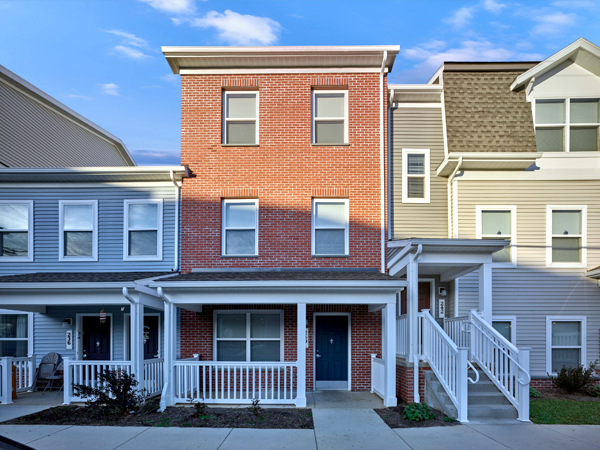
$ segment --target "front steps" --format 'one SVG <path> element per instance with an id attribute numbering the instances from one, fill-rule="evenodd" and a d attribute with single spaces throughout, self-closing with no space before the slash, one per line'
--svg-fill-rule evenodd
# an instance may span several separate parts
<path id="1" fill-rule="evenodd" d="M 517 411 L 513 406 L 481 370 L 479 373 L 479 381 L 474 384 L 468 383 L 468 408 L 467 417 L 469 421 L 484 422 L 490 420 L 504 420 L 517 419 L 518 415 Z M 431 406 L 444 412 L 447 416 L 456 418 L 458 414 L 457 410 L 432 370 L 427 370 L 425 373 L 425 402 Z M 473 379 L 476 377 L 471 369 L 468 376 Z"/>

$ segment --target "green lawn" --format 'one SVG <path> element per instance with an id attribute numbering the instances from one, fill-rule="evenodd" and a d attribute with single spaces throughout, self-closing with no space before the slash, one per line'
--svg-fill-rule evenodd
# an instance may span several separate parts
<path id="1" fill-rule="evenodd" d="M 596 401 L 578 401 L 568 400 L 546 399 L 531 399 L 530 404 L 530 418 L 532 422 L 539 424 L 547 424 L 600 425 L 600 402 Z"/>

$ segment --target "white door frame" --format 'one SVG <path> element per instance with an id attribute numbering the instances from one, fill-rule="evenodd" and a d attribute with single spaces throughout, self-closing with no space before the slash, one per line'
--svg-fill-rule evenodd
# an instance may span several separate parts
<path id="1" fill-rule="evenodd" d="M 130 319 L 131 313 L 124 313 L 123 335 L 123 339 L 124 345 L 123 350 L 124 360 L 128 361 L 131 359 L 130 350 Z M 158 329 L 159 337 L 159 347 L 158 358 L 162 358 L 163 351 L 162 350 L 162 339 L 161 314 L 159 313 L 144 313 L 144 317 L 149 316 L 155 316 L 159 318 L 159 325 Z"/>
<path id="2" fill-rule="evenodd" d="M 82 317 L 98 317 L 99 320 L 100 313 L 76 313 L 76 332 L 77 336 L 76 355 L 76 360 L 82 360 L 82 344 L 81 337 L 84 333 L 82 328 L 83 322 Z M 114 334 L 113 332 L 114 328 L 114 321 L 112 313 L 106 313 L 106 316 L 110 318 L 110 360 L 113 361 L 114 359 L 114 342 L 113 338 Z"/>
<path id="3" fill-rule="evenodd" d="M 436 282 L 435 278 L 428 278 L 424 277 L 424 278 L 419 277 L 417 282 L 429 282 L 430 284 L 430 314 L 435 318 L 436 318 L 436 314 L 435 303 L 436 295 L 435 290 L 436 286 Z M 418 285 L 417 288 L 418 290 Z"/>
<path id="4" fill-rule="evenodd" d="M 318 390 L 346 390 L 351 391 L 352 381 L 352 373 L 351 369 L 352 357 L 351 347 L 352 349 L 351 332 L 351 312 L 313 312 L 313 350 L 312 354 L 313 364 L 313 391 Z M 348 323 L 348 384 L 347 389 L 343 389 L 325 388 L 317 389 L 316 370 L 316 320 L 318 316 L 343 316 L 347 317 Z"/>

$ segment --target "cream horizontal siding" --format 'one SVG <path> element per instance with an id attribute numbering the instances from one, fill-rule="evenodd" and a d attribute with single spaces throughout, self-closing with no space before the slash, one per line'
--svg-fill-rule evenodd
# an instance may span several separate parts
<path id="1" fill-rule="evenodd" d="M 588 211 L 587 221 L 588 269 L 600 265 L 600 181 L 465 181 L 458 182 L 459 238 L 476 238 L 476 205 L 515 205 L 517 209 L 517 268 L 494 268 L 493 273 L 493 315 L 517 315 L 517 345 L 532 347 L 531 358 L 532 374 L 539 376 L 546 376 L 546 315 L 587 315 L 587 362 L 600 358 L 600 291 L 596 281 L 586 277 L 584 268 L 546 268 L 546 205 L 587 205 Z M 478 306 L 478 274 L 476 272 L 460 279 L 459 304 L 459 314 L 464 314 Z"/>
<path id="2" fill-rule="evenodd" d="M 392 222 L 394 239 L 400 239 L 414 237 L 447 238 L 447 198 L 446 179 L 436 176 L 436 169 L 444 157 L 442 114 L 441 108 L 401 108 L 392 109 L 392 172 L 393 176 L 392 191 L 393 217 Z M 430 204 L 402 203 L 402 148 L 411 149 L 430 149 Z"/>

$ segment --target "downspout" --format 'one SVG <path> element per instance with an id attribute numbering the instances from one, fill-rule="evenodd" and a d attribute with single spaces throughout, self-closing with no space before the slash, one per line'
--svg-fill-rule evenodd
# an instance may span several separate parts
<path id="1" fill-rule="evenodd" d="M 452 215 L 451 184 L 455 176 L 460 169 L 463 161 L 462 155 L 458 160 L 458 164 L 448 179 L 447 186 L 447 205 L 448 227 L 448 238 L 451 239 L 452 237 Z"/>
<path id="2" fill-rule="evenodd" d="M 179 226 L 180 204 L 180 192 L 181 188 L 175 180 L 174 171 L 170 170 L 170 176 L 171 180 L 175 187 L 176 200 L 175 213 L 175 222 L 174 229 L 175 233 L 174 252 L 174 266 L 172 270 L 174 272 L 178 271 L 179 267 Z"/>
<path id="3" fill-rule="evenodd" d="M 417 320 L 413 321 L 414 327 L 412 334 L 413 338 L 414 363 L 413 370 L 413 398 L 415 402 L 420 403 L 419 384 L 419 366 L 420 362 L 418 341 L 419 337 L 418 328 L 418 311 L 412 312 L 412 304 L 411 306 L 411 310 L 413 317 L 417 317 Z M 417 250 L 411 263 L 412 264 L 417 262 L 423 250 L 422 244 L 418 244 Z M 418 269 L 417 267 L 416 286 L 411 286 L 411 290 L 417 289 L 417 297 L 418 295 Z M 414 276 L 414 268 L 412 272 Z M 418 301 L 417 303 L 417 311 L 418 309 Z M 415 280 L 410 280 L 411 282 Z"/>
<path id="4" fill-rule="evenodd" d="M 388 100 L 387 117 L 387 163 L 387 181 L 388 185 L 387 194 L 388 218 L 388 240 L 392 240 L 392 217 L 393 213 L 392 209 L 393 205 L 391 201 L 392 195 L 392 159 L 391 130 L 391 113 L 395 91 L 392 89 Z"/>
<path id="5" fill-rule="evenodd" d="M 387 51 L 384 51 L 380 74 L 380 180 L 381 186 L 380 193 L 381 201 L 380 200 L 381 213 L 381 273 L 385 273 L 386 270 L 385 265 L 386 258 L 385 245 L 385 171 L 384 167 L 385 163 L 385 148 L 384 141 L 385 137 L 384 128 L 384 75 L 387 59 Z"/>

